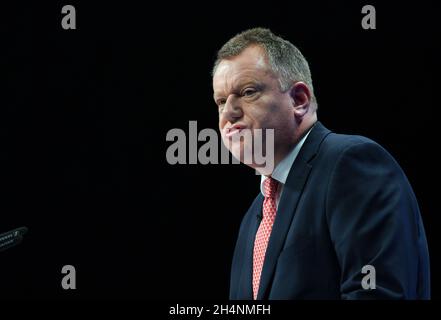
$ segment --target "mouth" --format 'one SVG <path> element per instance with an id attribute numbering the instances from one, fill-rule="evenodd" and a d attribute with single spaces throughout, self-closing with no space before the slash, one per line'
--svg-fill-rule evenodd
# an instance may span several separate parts
<path id="1" fill-rule="evenodd" d="M 231 138 L 235 135 L 239 134 L 244 128 L 245 130 L 245 126 L 241 125 L 234 125 L 226 129 L 226 131 L 225 135 L 227 138 Z"/>

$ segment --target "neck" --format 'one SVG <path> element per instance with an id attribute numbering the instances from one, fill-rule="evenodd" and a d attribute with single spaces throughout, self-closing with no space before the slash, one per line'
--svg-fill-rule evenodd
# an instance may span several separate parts
<path id="1" fill-rule="evenodd" d="M 316 122 L 316 120 L 307 126 L 303 126 L 303 128 L 299 127 L 297 132 L 293 136 L 292 141 L 288 143 L 284 143 L 283 145 L 277 147 L 277 151 L 274 155 L 274 164 L 273 168 L 255 168 L 259 173 L 266 176 L 270 176 L 274 170 L 285 158 L 305 136 Z"/>

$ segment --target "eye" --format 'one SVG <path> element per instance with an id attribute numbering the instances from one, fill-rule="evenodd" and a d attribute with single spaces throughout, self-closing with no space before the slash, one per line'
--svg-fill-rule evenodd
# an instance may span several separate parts
<path id="1" fill-rule="evenodd" d="M 224 99 L 220 99 L 216 101 L 216 105 L 217 103 L 219 113 L 221 113 L 223 109 L 226 102 L 226 100 Z"/>
<path id="2" fill-rule="evenodd" d="M 219 107 L 223 106 L 226 102 L 226 100 L 224 99 L 220 99 L 216 101 L 216 103 L 218 106 Z"/>
<path id="3" fill-rule="evenodd" d="M 257 91 L 256 89 L 252 88 L 247 88 L 243 90 L 242 93 L 243 96 L 250 96 L 256 93 Z"/>

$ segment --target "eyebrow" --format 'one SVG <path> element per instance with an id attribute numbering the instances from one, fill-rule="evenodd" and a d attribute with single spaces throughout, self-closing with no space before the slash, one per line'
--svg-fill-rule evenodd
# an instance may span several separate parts
<path id="1" fill-rule="evenodd" d="M 232 92 L 235 92 L 239 90 L 239 88 L 243 88 L 243 87 L 251 84 L 258 87 L 259 89 L 263 87 L 263 85 L 261 82 L 254 80 L 248 80 L 242 81 L 240 80 L 237 82 L 238 83 L 233 85 Z M 217 96 L 215 92 L 213 95 L 213 98 L 215 101 L 220 98 L 224 96 L 222 95 Z"/>

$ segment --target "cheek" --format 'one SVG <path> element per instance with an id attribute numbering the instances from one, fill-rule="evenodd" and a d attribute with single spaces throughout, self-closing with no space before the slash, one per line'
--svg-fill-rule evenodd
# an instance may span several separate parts
<path id="1" fill-rule="evenodd" d="M 277 108 L 270 104 L 262 104 L 254 106 L 253 107 L 248 114 L 248 116 L 252 122 L 254 128 L 272 128 L 277 123 L 278 113 Z"/>
<path id="2" fill-rule="evenodd" d="M 225 117 L 219 116 L 219 130 L 222 131 L 222 130 L 226 124 L 226 122 L 224 118 Z"/>
<path id="3" fill-rule="evenodd" d="M 273 124 L 277 126 L 285 127 L 285 126 L 293 121 L 294 117 L 292 106 L 291 106 L 283 97 L 279 100 L 272 101 L 272 103 L 268 105 L 268 112 L 271 116 L 270 117 Z"/>
<path id="4" fill-rule="evenodd" d="M 219 120 L 219 132 L 222 139 L 223 140 L 228 138 L 225 137 L 225 133 L 224 129 L 227 123 L 227 121 L 226 121 L 221 118 Z"/>
<path id="5" fill-rule="evenodd" d="M 254 127 L 259 127 L 259 123 L 260 124 L 264 121 L 267 116 L 266 107 L 264 104 L 255 104 L 248 106 L 248 108 L 244 108 L 244 118 L 248 118 L 251 123 L 252 123 Z"/>
<path id="6" fill-rule="evenodd" d="M 253 122 L 259 125 L 259 127 L 265 127 L 269 125 L 274 123 L 279 116 L 284 102 L 271 96 L 264 96 L 254 103 L 249 106 L 249 111 L 247 115 Z"/>

